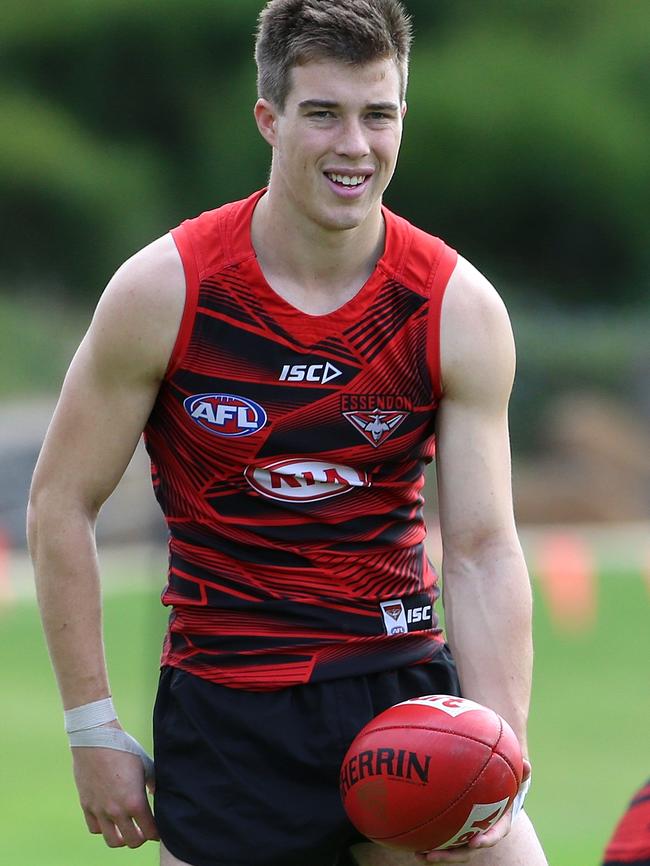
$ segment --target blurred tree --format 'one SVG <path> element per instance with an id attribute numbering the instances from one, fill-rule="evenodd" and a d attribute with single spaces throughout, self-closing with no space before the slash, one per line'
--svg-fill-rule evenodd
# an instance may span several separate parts
<path id="1" fill-rule="evenodd" d="M 232 165 L 241 148 L 231 133 L 250 112 L 255 90 L 251 35 L 260 6 L 256 0 L 182 0 L 105 0 L 100 5 L 86 0 L 43 1 L 27 6 L 18 0 L 7 0 L 4 12 L 7 24 L 0 33 L 0 133 L 0 182 L 4 193 L 0 202 L 0 217 L 4 226 L 0 290 L 22 285 L 47 286 L 49 290 L 93 296 L 123 259 L 185 217 L 250 190 L 245 164 Z M 234 107 L 229 95 L 243 68 L 248 70 L 248 96 Z M 256 186 L 263 183 L 267 154 L 260 143 Z M 205 128 L 217 131 L 212 141 L 206 141 Z M 255 131 L 249 123 L 249 138 L 257 144 Z"/>
<path id="2" fill-rule="evenodd" d="M 604 305 L 637 301 L 648 296 L 650 214 L 649 103 L 650 55 L 650 17 L 647 5 L 633 0 L 591 0 L 569 4 L 561 0 L 492 0 L 479 4 L 460 1 L 444 5 L 453 12 L 440 31 L 420 32 L 413 60 L 407 128 L 400 168 L 388 196 L 395 206 L 428 229 L 441 234 L 506 284 L 525 286 L 525 291 L 540 289 L 562 304 L 596 303 Z"/>
<path id="3" fill-rule="evenodd" d="M 649 17 L 646 4 L 631 0 L 425 0 L 405 0 L 417 27 L 403 160 L 386 200 L 392 207 L 460 248 L 516 297 L 545 294 L 560 303 L 630 304 L 643 298 L 649 273 L 650 194 Z M 59 292 L 94 295 L 121 260 L 183 218 L 245 194 L 264 183 L 270 154 L 254 129 L 251 113 L 256 91 L 251 39 L 262 0 L 32 0 L 4 0 L 0 48 L 0 218 L 3 222 L 0 290 L 37 283 Z"/>

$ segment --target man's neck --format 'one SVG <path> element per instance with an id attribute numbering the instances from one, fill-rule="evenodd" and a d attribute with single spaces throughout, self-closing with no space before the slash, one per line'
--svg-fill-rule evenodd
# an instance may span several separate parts
<path id="1" fill-rule="evenodd" d="M 385 228 L 380 208 L 356 228 L 341 230 L 329 230 L 293 212 L 267 193 L 259 202 L 253 215 L 251 230 L 252 241 L 262 272 L 273 289 L 293 305 L 311 314 L 323 314 L 342 306 L 358 292 L 370 276 L 383 252 L 385 239 Z"/>

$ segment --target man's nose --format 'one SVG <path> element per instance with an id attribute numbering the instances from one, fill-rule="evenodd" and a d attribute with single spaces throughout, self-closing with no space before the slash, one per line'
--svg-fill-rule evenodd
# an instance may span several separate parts
<path id="1" fill-rule="evenodd" d="M 359 159 L 369 154 L 370 150 L 365 130 L 358 119 L 349 119 L 342 125 L 336 146 L 335 151 L 338 155 L 347 157 L 351 159 Z"/>

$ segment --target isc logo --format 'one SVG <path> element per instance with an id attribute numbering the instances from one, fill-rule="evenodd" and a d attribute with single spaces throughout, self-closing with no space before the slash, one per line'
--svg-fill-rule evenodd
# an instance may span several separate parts
<path id="1" fill-rule="evenodd" d="M 184 407 L 192 419 L 201 427 L 217 435 L 229 437 L 241 437 L 251 435 L 260 430 L 265 425 L 267 418 L 265 410 L 256 402 L 240 396 L 225 394 L 202 394 L 188 397 L 184 401 Z"/>
<path id="2" fill-rule="evenodd" d="M 407 623 L 416 623 L 430 619 L 432 612 L 432 606 L 430 605 L 420 607 L 416 607 L 407 611 Z"/>
<path id="3" fill-rule="evenodd" d="M 323 364 L 314 364 L 308 365 L 304 364 L 284 365 L 279 378 L 280 381 L 300 382 L 304 381 L 313 382 L 324 384 L 341 375 L 341 371 L 329 362 Z"/>

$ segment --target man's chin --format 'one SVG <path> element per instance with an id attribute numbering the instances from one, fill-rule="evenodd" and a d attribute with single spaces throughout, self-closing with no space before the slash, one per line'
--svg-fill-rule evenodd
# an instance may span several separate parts
<path id="1" fill-rule="evenodd" d="M 370 213 L 368 208 L 354 208 L 346 207 L 342 208 L 329 209 L 320 213 L 317 221 L 323 229 L 331 231 L 347 231 L 355 229 L 361 226 L 368 218 Z"/>

